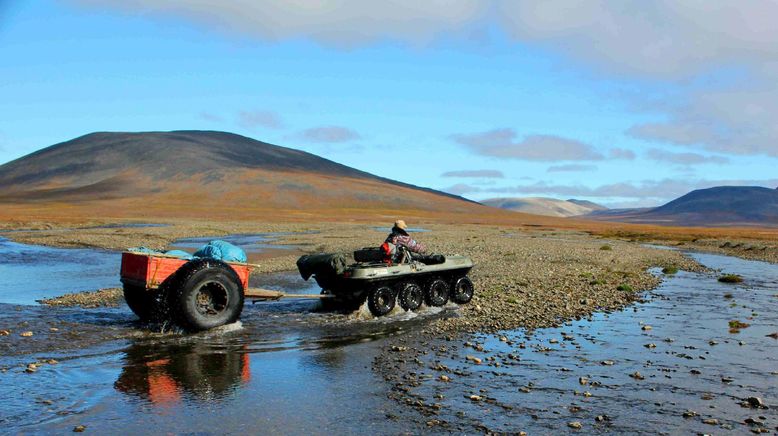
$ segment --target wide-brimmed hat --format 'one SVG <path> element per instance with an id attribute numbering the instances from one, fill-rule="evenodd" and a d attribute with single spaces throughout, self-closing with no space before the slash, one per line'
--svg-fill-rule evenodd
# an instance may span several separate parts
<path id="1" fill-rule="evenodd" d="M 400 229 L 405 230 L 407 229 L 407 225 L 404 220 L 397 220 L 396 222 L 395 220 L 394 226 Z"/>

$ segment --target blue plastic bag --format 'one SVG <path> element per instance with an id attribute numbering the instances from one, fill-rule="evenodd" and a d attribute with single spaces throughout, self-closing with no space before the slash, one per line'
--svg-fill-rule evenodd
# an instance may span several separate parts
<path id="1" fill-rule="evenodd" d="M 164 253 L 165 255 L 177 257 L 177 258 L 190 260 L 193 256 L 189 253 L 185 251 L 181 250 L 171 250 Z"/>
<path id="2" fill-rule="evenodd" d="M 206 258 L 210 258 L 227 262 L 234 262 L 247 263 L 247 257 L 244 250 L 228 242 L 220 240 L 213 240 L 194 253 L 194 257 Z"/>

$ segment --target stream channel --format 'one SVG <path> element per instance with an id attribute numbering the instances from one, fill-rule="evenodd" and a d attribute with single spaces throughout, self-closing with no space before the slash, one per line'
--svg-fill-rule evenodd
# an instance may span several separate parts
<path id="1" fill-rule="evenodd" d="M 708 254 L 688 254 L 706 266 L 745 277 L 742 284 L 718 283 L 716 274 L 680 273 L 669 277 L 642 302 L 623 310 L 532 332 L 520 330 L 431 342 L 430 349 L 447 351 L 427 353 L 415 373 L 421 381 L 409 394 L 438 403 L 433 418 L 390 398 L 394 387 L 374 363 L 384 348 L 441 316 L 460 316 L 455 306 L 373 318 L 364 308 L 352 315 L 319 311 L 317 300 L 294 300 L 246 305 L 240 322 L 200 334 L 155 333 L 144 330 L 127 307 L 91 309 L 43 307 L 34 300 L 67 292 L 118 285 L 119 253 L 84 249 L 61 249 L 24 245 L 0 238 L 0 329 L 9 333 L 0 337 L 0 383 L 3 387 L 0 427 L 7 433 L 66 433 L 83 424 L 86 432 L 98 434 L 235 433 L 391 434 L 426 431 L 555 433 L 578 421 L 583 432 L 736 433 L 762 429 L 775 433 L 778 425 L 778 340 L 768 336 L 778 330 L 778 265 Z M 296 293 L 318 293 L 315 283 L 303 282 L 295 272 L 256 276 L 251 284 Z M 760 397 L 765 409 L 742 406 L 748 397 Z M 449 381 L 442 381 L 433 366 L 442 364 L 449 368 Z M 732 319 L 748 324 L 745 328 L 729 329 Z M 476 354 L 484 363 L 476 366 L 465 359 Z M 432 418 L 446 425 L 427 427 Z M 30 363 L 38 364 L 34 372 L 25 371 Z"/>

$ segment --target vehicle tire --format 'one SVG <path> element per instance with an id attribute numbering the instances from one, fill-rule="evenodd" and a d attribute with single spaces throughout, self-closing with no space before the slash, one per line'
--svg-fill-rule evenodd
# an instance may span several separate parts
<path id="1" fill-rule="evenodd" d="M 176 279 L 171 306 L 177 322 L 187 330 L 196 331 L 201 331 L 237 321 L 242 311 L 244 302 L 244 292 L 242 284 L 238 276 L 230 266 L 223 262 L 211 259 L 198 259 L 190 262 L 181 267 L 180 274 Z"/>
<path id="2" fill-rule="evenodd" d="M 443 279 L 435 279 L 428 284 L 425 294 L 425 298 L 427 305 L 437 307 L 445 305 L 448 301 L 449 297 L 449 285 Z"/>
<path id="3" fill-rule="evenodd" d="M 338 309 L 342 306 L 342 302 L 339 298 L 332 296 L 334 297 L 329 297 L 320 299 L 321 306 L 321 310 L 326 311 L 334 311 Z M 334 295 L 331 291 L 327 289 L 323 289 L 321 292 L 321 295 Z"/>
<path id="4" fill-rule="evenodd" d="M 383 316 L 390 312 L 394 308 L 396 301 L 396 292 L 389 287 L 385 286 L 381 286 L 371 290 L 368 296 L 368 308 L 374 316 Z"/>
<path id="5" fill-rule="evenodd" d="M 399 298 L 398 298 L 400 307 L 407 311 L 415 311 L 420 307 L 424 299 L 424 292 L 416 283 L 405 283 L 399 293 Z"/>
<path id="6" fill-rule="evenodd" d="M 148 290 L 143 287 L 124 284 L 123 289 L 124 298 L 127 304 L 134 314 L 142 321 L 149 321 L 153 310 L 153 300 L 151 294 L 154 290 Z"/>
<path id="7" fill-rule="evenodd" d="M 469 278 L 466 276 L 458 279 L 454 284 L 452 293 L 451 298 L 452 301 L 458 304 L 465 304 L 470 302 L 473 296 L 474 292 L 474 288 L 473 284 Z"/>

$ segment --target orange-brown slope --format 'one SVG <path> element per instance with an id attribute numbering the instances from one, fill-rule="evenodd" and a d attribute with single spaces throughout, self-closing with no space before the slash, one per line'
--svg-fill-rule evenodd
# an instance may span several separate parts
<path id="1" fill-rule="evenodd" d="M 305 152 L 265 143 L 238 135 L 222 132 L 181 131 L 175 132 L 119 133 L 94 133 L 46 148 L 0 167 L 0 203 L 3 216 L 16 218 L 36 216 L 51 219 L 62 217 L 141 217 L 148 216 L 246 219 L 278 215 L 282 211 L 317 215 L 312 211 L 337 210 L 339 216 L 350 215 L 363 219 L 380 211 L 413 211 L 419 215 L 451 215 L 490 214 L 491 209 L 460 197 L 375 176 Z"/>

